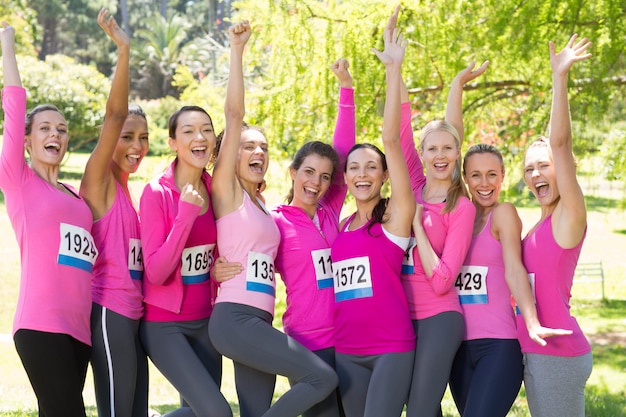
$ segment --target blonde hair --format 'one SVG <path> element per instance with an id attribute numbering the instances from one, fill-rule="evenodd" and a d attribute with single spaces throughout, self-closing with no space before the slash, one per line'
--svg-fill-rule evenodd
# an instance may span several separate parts
<path id="1" fill-rule="evenodd" d="M 459 152 L 459 157 L 456 159 L 454 168 L 451 179 L 451 185 L 447 192 L 446 199 L 446 203 L 442 213 L 447 213 L 454 210 L 461 196 L 470 197 L 461 174 L 461 156 Z M 438 131 L 443 131 L 449 133 L 454 137 L 457 147 L 460 151 L 461 144 L 459 135 L 455 127 L 450 123 L 444 120 L 433 120 L 424 126 L 420 135 L 420 140 L 419 149 L 423 152 L 424 143 L 427 137 L 432 133 Z"/>

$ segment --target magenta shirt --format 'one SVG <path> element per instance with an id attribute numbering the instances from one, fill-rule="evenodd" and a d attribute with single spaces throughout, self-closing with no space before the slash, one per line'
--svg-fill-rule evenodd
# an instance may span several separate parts
<path id="1" fill-rule="evenodd" d="M 282 204 L 272 211 L 272 216 L 282 236 L 276 259 L 276 267 L 286 287 L 286 309 L 282 318 L 285 332 L 312 351 L 333 347 L 334 311 L 334 300 L 332 266 L 330 255 L 330 249 L 338 233 L 340 214 L 347 191 L 347 187 L 343 178 L 343 168 L 347 154 L 355 142 L 355 110 L 353 89 L 341 88 L 338 115 L 332 144 L 339 154 L 340 162 L 330 187 L 319 203 L 317 214 L 320 231 L 302 208 Z"/>
<path id="2" fill-rule="evenodd" d="M 99 251 L 99 255 L 94 267 L 94 274 L 92 284 L 92 296 L 94 302 L 119 314 L 134 320 L 141 318 L 143 311 L 142 281 L 143 275 L 143 258 L 141 246 L 139 218 L 133 205 L 126 195 L 121 185 L 116 182 L 116 194 L 112 207 L 104 216 L 94 222 L 92 233 Z"/>
<path id="3" fill-rule="evenodd" d="M 195 320 L 209 317 L 212 310 L 214 292 L 212 283 L 209 279 L 209 272 L 216 255 L 216 227 L 211 202 L 206 213 L 199 215 L 201 207 L 180 200 L 180 193 L 175 183 L 174 174 L 175 160 L 162 175 L 154 179 L 145 187 L 140 200 L 141 234 L 144 258 L 144 275 L 143 286 L 145 310 L 143 319 L 147 321 L 172 321 Z M 202 180 L 209 194 L 211 193 L 211 176 L 203 171 Z"/>
<path id="4" fill-rule="evenodd" d="M 354 215 L 352 215 L 332 246 L 332 253 L 335 293 L 335 351 L 342 354 L 373 355 L 397 352 L 407 352 L 415 349 L 415 334 L 409 313 L 409 309 L 400 278 L 402 260 L 405 250 L 392 241 L 386 236 L 381 223 L 375 223 L 370 229 L 367 224 L 353 231 L 346 230 Z"/>
<path id="5" fill-rule="evenodd" d="M 540 323 L 546 327 L 568 329 L 573 331 L 572 335 L 552 337 L 546 339 L 547 345 L 543 347 L 530 340 L 522 315 L 517 315 L 517 334 L 523 352 L 559 356 L 578 356 L 591 352 L 591 347 L 575 318 L 570 313 L 570 301 L 574 274 L 577 263 L 584 240 L 584 236 L 578 245 L 570 249 L 562 249 L 555 240 L 553 235 L 550 215 L 531 233 L 524 238 L 522 242 L 523 262 L 530 276 L 536 302 L 537 314 Z"/>
<path id="6" fill-rule="evenodd" d="M 501 244 L 491 233 L 492 210 L 484 227 L 477 235 L 473 236 L 472 241 L 461 271 L 455 283 L 455 287 L 459 298 L 465 319 L 465 333 L 464 340 L 468 340 L 488 338 L 501 339 L 517 339 L 516 324 L 513 309 L 511 305 L 511 294 L 505 278 L 505 269 Z"/>
<path id="7" fill-rule="evenodd" d="M 90 321 L 91 307 L 91 284 L 93 264 L 97 256 L 97 251 L 91 235 L 92 217 L 90 209 L 74 188 L 65 184 L 63 185 L 77 196 L 75 198 L 57 189 L 41 178 L 28 166 L 24 158 L 24 142 L 26 103 L 26 90 L 17 86 L 5 86 L 2 92 L 3 109 L 5 113 L 3 146 L 0 158 L 0 187 L 4 192 L 7 211 L 19 245 L 21 258 L 21 275 L 19 296 L 13 326 L 13 333 L 21 329 L 67 334 L 87 345 L 91 345 Z"/>

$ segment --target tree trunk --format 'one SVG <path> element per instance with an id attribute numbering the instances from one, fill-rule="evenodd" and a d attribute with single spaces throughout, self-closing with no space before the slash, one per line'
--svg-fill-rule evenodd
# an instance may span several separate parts
<path id="1" fill-rule="evenodd" d="M 128 34 L 128 36 L 132 38 L 132 33 L 129 22 L 129 17 L 127 0 L 120 0 L 120 6 L 122 18 L 122 27 L 124 31 Z"/>

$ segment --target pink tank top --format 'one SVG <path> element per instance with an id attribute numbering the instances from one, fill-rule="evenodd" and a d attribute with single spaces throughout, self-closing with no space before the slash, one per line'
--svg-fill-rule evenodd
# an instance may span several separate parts
<path id="1" fill-rule="evenodd" d="M 374 224 L 369 230 L 367 225 L 352 231 L 347 230 L 347 226 L 354 216 L 348 220 L 332 246 L 331 254 L 333 262 L 335 297 L 335 351 L 341 354 L 370 355 L 409 351 L 415 348 L 415 334 L 410 317 L 408 305 L 400 279 L 402 261 L 404 250 L 386 236 L 380 223 Z"/>
<path id="2" fill-rule="evenodd" d="M 102 218 L 94 222 L 92 233 L 100 254 L 95 264 L 92 285 L 92 296 L 94 302 L 119 314 L 134 320 L 140 319 L 143 313 L 142 296 L 143 259 L 141 245 L 139 220 L 136 210 L 125 194 L 121 185 L 116 182 L 116 196 L 112 207 Z"/>
<path id="3" fill-rule="evenodd" d="M 492 210 L 483 229 L 473 237 L 467 256 L 455 283 L 455 287 L 457 291 L 465 319 L 466 329 L 464 340 L 469 340 L 486 338 L 505 339 L 516 339 L 517 335 L 514 314 L 510 301 L 510 291 L 506 282 L 501 243 L 493 237 L 491 230 Z"/>
<path id="4" fill-rule="evenodd" d="M 243 271 L 231 279 L 221 283 L 216 303 L 229 302 L 249 305 L 274 314 L 276 279 L 275 275 L 274 262 L 280 241 L 280 233 L 270 214 L 262 212 L 250 199 L 248 195 L 244 190 L 242 205 L 236 210 L 222 217 L 216 221 L 218 246 L 220 255 L 225 257 L 229 262 L 239 262 L 243 267 Z"/>
<path id="5" fill-rule="evenodd" d="M 575 247 L 570 249 L 562 249 L 555 240 L 552 231 L 551 216 L 547 216 L 535 230 L 523 239 L 522 246 L 524 264 L 529 274 L 534 292 L 539 322 L 546 327 L 568 329 L 573 331 L 573 335 L 553 337 L 546 339 L 547 345 L 542 347 L 530 340 L 522 316 L 517 314 L 518 337 L 523 352 L 560 356 L 577 356 L 585 354 L 591 351 L 591 347 L 576 320 L 570 313 L 570 307 L 569 303 L 574 274 L 577 263 L 584 239 Z"/>

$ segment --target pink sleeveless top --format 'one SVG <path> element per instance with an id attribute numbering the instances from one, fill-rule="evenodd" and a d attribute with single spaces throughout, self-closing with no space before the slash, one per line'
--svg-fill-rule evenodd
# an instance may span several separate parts
<path id="1" fill-rule="evenodd" d="M 217 231 L 217 239 L 220 255 L 224 256 L 229 262 L 239 262 L 243 267 L 243 271 L 231 279 L 221 283 L 216 303 L 229 302 L 249 305 L 274 314 L 276 279 L 275 275 L 274 262 L 280 241 L 280 233 L 274 221 L 269 213 L 263 213 L 250 199 L 248 195 L 244 190 L 242 205 L 236 210 L 222 217 L 216 221 Z"/>
<path id="2" fill-rule="evenodd" d="M 466 329 L 464 340 L 469 340 L 486 338 L 505 339 L 517 339 L 517 334 L 514 314 L 510 301 L 510 291 L 505 279 L 505 271 L 501 243 L 492 236 L 491 229 L 492 211 L 483 229 L 473 237 L 467 256 L 459 274 L 456 279 L 455 284 L 465 319 Z"/>
<path id="3" fill-rule="evenodd" d="M 530 340 L 522 316 L 517 314 L 518 338 L 522 348 L 522 352 L 561 356 L 577 356 L 585 354 L 591 351 L 591 347 L 576 320 L 570 313 L 570 307 L 569 303 L 574 274 L 577 263 L 584 239 L 575 247 L 570 249 L 562 249 L 555 240 L 552 231 L 551 216 L 547 216 L 535 230 L 523 239 L 522 246 L 524 264 L 529 274 L 534 292 L 539 322 L 546 327 L 568 329 L 573 330 L 573 335 L 553 337 L 546 339 L 547 345 L 542 347 Z"/>
<path id="4" fill-rule="evenodd" d="M 116 196 L 112 207 L 103 217 L 94 222 L 92 233 L 100 254 L 95 264 L 92 285 L 92 296 L 94 302 L 119 314 L 134 320 L 140 319 L 143 313 L 142 297 L 143 258 L 141 246 L 139 220 L 136 210 L 125 194 L 121 185 L 116 182 Z"/>
<path id="5" fill-rule="evenodd" d="M 406 352 L 415 349 L 415 334 L 410 317 L 408 305 L 400 279 L 402 260 L 405 248 L 400 247 L 386 236 L 380 223 L 374 224 L 369 230 L 367 225 L 352 231 L 346 230 L 354 214 L 347 222 L 333 244 L 331 252 L 333 263 L 335 298 L 335 351 L 342 354 L 371 355 L 399 352 Z"/>

